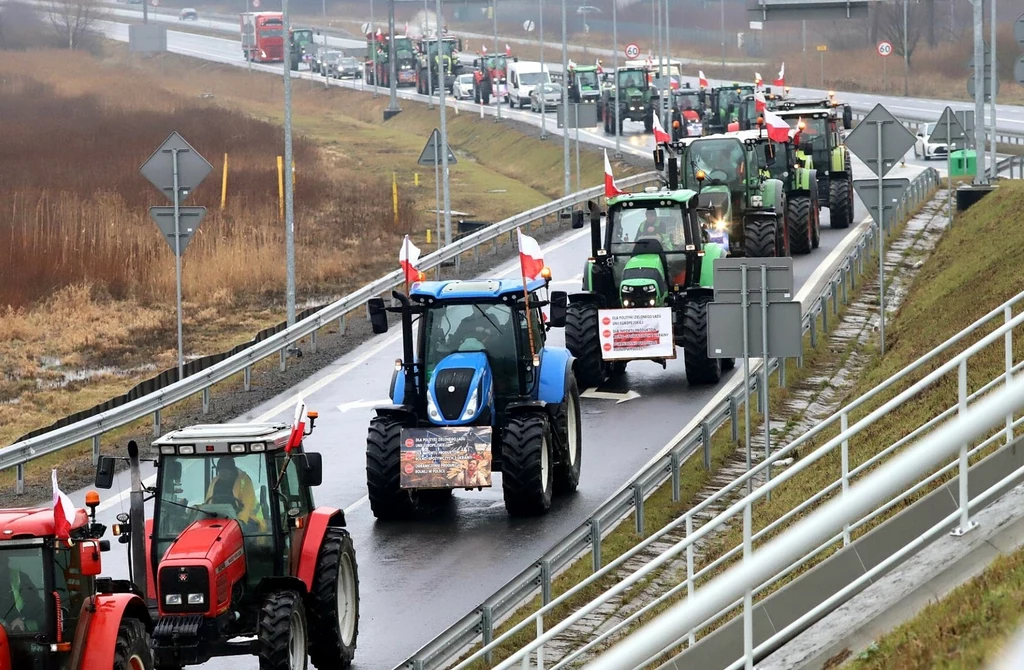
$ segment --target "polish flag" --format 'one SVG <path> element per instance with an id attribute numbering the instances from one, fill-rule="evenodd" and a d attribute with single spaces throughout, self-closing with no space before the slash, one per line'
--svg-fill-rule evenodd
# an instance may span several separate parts
<path id="1" fill-rule="evenodd" d="M 615 183 L 610 162 L 607 155 L 607 150 L 604 150 L 605 183 L 605 193 L 607 198 L 615 197 L 624 194 L 624 191 L 620 190 Z"/>
<path id="2" fill-rule="evenodd" d="M 781 143 L 785 143 L 789 140 L 790 126 L 780 117 L 771 111 L 765 108 L 763 114 L 769 138 L 773 141 Z"/>
<path id="3" fill-rule="evenodd" d="M 763 92 L 759 91 L 754 94 L 755 108 L 755 112 L 758 113 L 765 111 L 767 108 L 766 100 Z"/>
<path id="4" fill-rule="evenodd" d="M 512 50 L 509 44 L 506 43 L 505 48 L 505 54 L 508 58 L 512 56 Z"/>
<path id="5" fill-rule="evenodd" d="M 53 494 L 52 501 L 54 516 L 54 534 L 57 539 L 66 540 L 70 539 L 70 531 L 75 518 L 76 512 L 75 508 L 66 494 L 59 489 L 57 481 L 57 469 L 52 469 L 52 484 Z"/>
<path id="6" fill-rule="evenodd" d="M 653 114 L 653 131 L 655 142 L 656 144 L 669 143 L 671 142 L 671 136 L 665 131 L 657 114 Z M 606 163 L 606 169 L 609 169 L 607 165 Z"/>
<path id="7" fill-rule="evenodd" d="M 404 273 L 406 283 L 410 284 L 418 281 L 419 273 L 417 266 L 420 256 L 421 251 L 411 242 L 407 234 L 404 239 L 399 258 L 400 265 Z"/>
<path id="8" fill-rule="evenodd" d="M 482 48 L 482 52 L 485 56 L 487 53 L 487 49 L 486 45 L 483 45 Z"/>
<path id="9" fill-rule="evenodd" d="M 521 230 L 517 228 L 517 233 L 521 268 L 524 279 L 536 279 L 540 274 L 544 267 L 544 263 L 541 250 L 537 241 L 532 237 L 522 234 Z"/>
<path id="10" fill-rule="evenodd" d="M 699 70 L 698 74 L 699 78 L 699 88 L 708 88 L 709 84 L 702 70 Z"/>
<path id="11" fill-rule="evenodd" d="M 784 72 L 785 66 L 784 61 L 781 66 L 778 74 L 778 78 L 773 81 L 773 85 L 781 87 L 784 87 Z"/>
<path id="12" fill-rule="evenodd" d="M 762 77 L 759 72 L 755 72 L 755 87 L 759 87 L 763 86 L 763 81 Z"/>
<path id="13" fill-rule="evenodd" d="M 295 448 L 301 446 L 305 430 L 305 405 L 304 400 L 300 397 L 297 403 L 293 420 L 292 429 L 288 441 L 285 446 L 285 453 L 288 454 Z"/>

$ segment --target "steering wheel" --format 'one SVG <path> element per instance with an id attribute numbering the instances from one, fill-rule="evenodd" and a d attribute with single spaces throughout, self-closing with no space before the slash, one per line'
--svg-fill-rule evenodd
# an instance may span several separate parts
<path id="1" fill-rule="evenodd" d="M 708 172 L 707 176 L 709 181 L 716 181 L 723 182 L 728 181 L 728 177 L 727 173 L 722 170 L 716 169 Z"/>

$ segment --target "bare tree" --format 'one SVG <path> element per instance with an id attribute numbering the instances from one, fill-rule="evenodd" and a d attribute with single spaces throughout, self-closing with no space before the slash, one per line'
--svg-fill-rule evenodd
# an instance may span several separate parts
<path id="1" fill-rule="evenodd" d="M 92 29 L 95 23 L 102 13 L 98 0 L 49 0 L 48 13 L 52 25 L 57 34 L 69 49 L 74 49 L 81 44 L 86 37 L 92 34 Z"/>
<path id="2" fill-rule="evenodd" d="M 877 4 L 875 9 L 877 13 L 878 37 L 892 43 L 893 53 L 901 57 L 906 54 L 907 63 L 911 64 L 913 54 L 919 42 L 926 31 L 927 10 L 925 5 L 930 3 L 907 2 L 907 0 L 897 0 Z M 907 14 L 906 31 L 904 31 L 904 5 L 905 1 Z"/>

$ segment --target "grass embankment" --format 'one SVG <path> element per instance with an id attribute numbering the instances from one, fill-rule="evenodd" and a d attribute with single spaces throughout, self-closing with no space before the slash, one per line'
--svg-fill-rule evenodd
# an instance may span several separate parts
<path id="1" fill-rule="evenodd" d="M 284 232 L 279 220 L 276 158 L 283 146 L 280 77 L 167 54 L 125 65 L 126 48 L 121 44 L 101 58 L 63 52 L 4 53 L 0 66 L 5 133 L 0 139 L 0 180 L 7 186 L 0 214 L 0 311 L 0 446 L 25 433 L 120 393 L 175 361 L 174 257 L 147 214 L 147 206 L 169 204 L 136 170 L 173 130 L 178 130 L 215 168 L 186 204 L 208 206 L 207 216 L 183 258 L 185 347 L 187 356 L 219 352 L 284 319 Z M 294 85 L 296 254 L 299 304 L 326 302 L 394 269 L 401 235 L 410 231 L 426 253 L 425 230 L 434 226 L 433 170 L 415 165 L 438 114 L 421 104 L 402 102 L 403 113 L 386 125 L 381 119 L 388 98 L 335 88 Z M 562 146 L 536 139 L 489 120 L 449 114 L 450 143 L 460 162 L 451 168 L 452 208 L 478 220 L 496 221 L 561 195 Z M 583 183 L 598 184 L 604 171 L 597 155 L 585 151 Z M 218 208 L 225 152 L 229 168 L 226 209 Z M 399 221 L 393 220 L 392 174 L 398 179 Z M 11 473 L 1 473 L 0 485 L 8 484 Z"/>

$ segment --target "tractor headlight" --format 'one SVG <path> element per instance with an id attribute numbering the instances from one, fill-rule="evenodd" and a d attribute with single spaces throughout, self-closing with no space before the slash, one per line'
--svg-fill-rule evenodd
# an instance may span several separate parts
<path id="1" fill-rule="evenodd" d="M 656 286 L 652 284 L 648 284 L 643 287 L 644 292 L 649 293 L 654 293 L 656 290 Z"/>
<path id="2" fill-rule="evenodd" d="M 724 231 L 727 226 L 725 219 L 720 218 L 714 221 L 714 226 L 715 230 L 720 231 Z"/>
<path id="3" fill-rule="evenodd" d="M 182 603 L 182 594 L 166 594 L 165 597 L 165 605 L 180 606 Z"/>
<path id="4" fill-rule="evenodd" d="M 201 605 L 205 604 L 205 597 L 203 593 L 192 593 L 187 595 L 187 603 L 190 605 Z M 180 600 L 180 596 L 178 596 L 179 602 Z"/>
<path id="5" fill-rule="evenodd" d="M 752 207 L 763 207 L 763 197 L 760 195 L 753 195 L 750 199 Z"/>
<path id="6" fill-rule="evenodd" d="M 427 397 L 427 407 L 428 417 L 433 421 L 441 421 L 442 418 L 433 398 L 433 394 L 428 392 Z"/>
<path id="7" fill-rule="evenodd" d="M 473 392 L 461 417 L 462 420 L 468 420 L 476 414 L 478 408 L 480 395 L 479 385 Z"/>
<path id="8" fill-rule="evenodd" d="M 627 299 L 623 299 L 622 302 L 623 307 L 631 307 L 632 305 L 631 301 Z"/>
<path id="9" fill-rule="evenodd" d="M 649 306 L 653 307 L 656 303 L 656 300 L 652 298 L 652 299 L 649 300 Z"/>

